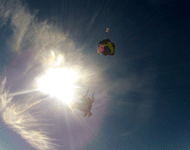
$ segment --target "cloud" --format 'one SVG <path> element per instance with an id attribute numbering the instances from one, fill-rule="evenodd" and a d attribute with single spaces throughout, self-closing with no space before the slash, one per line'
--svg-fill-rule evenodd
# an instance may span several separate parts
<path id="1" fill-rule="evenodd" d="M 20 50 L 22 41 L 25 36 L 26 36 L 29 29 L 30 24 L 31 24 L 34 19 L 34 15 L 32 15 L 28 12 L 27 8 L 26 8 L 23 6 L 18 2 L 12 12 L 11 21 L 11 25 L 13 29 L 13 33 L 14 32 L 12 37 L 10 41 L 8 42 L 12 43 L 12 46 L 15 51 L 19 51 Z"/>
<path id="2" fill-rule="evenodd" d="M 13 35 L 12 36 L 8 42 L 10 44 L 11 44 L 14 51 L 19 51 L 22 40 L 27 32 L 28 28 L 30 24 L 33 20 L 34 19 L 34 15 L 32 15 L 29 13 L 27 8 L 22 5 L 20 1 L 14 0 L 7 1 L 3 0 L 0 3 L 0 7 L 1 11 L 0 12 L 0 16 L 2 19 L 2 21 L 1 26 L 7 24 L 9 19 L 11 23 L 10 24 L 13 31 Z"/>
<path id="3" fill-rule="evenodd" d="M 143 103 L 139 105 L 139 103 L 135 103 L 123 101 L 117 101 L 116 104 L 119 105 L 123 105 L 134 106 L 138 106 L 143 107 L 150 108 L 153 107 L 149 104 L 143 104 Z M 147 102 L 147 101 L 146 100 L 146 102 Z M 149 101 L 149 103 L 150 103 L 150 102 Z"/>
<path id="4" fill-rule="evenodd" d="M 123 94 L 127 94 L 128 92 L 132 91 L 145 94 L 145 95 L 149 95 L 153 93 L 154 93 L 154 88 L 153 86 L 155 82 L 156 74 L 156 70 L 154 68 L 148 67 L 149 68 L 145 68 L 142 74 L 140 74 L 128 72 L 125 77 L 121 78 L 117 78 L 112 80 L 108 86 L 113 93 L 119 95 Z"/>
<path id="5" fill-rule="evenodd" d="M 0 2 L 0 12 L 1 22 L 0 27 L 1 27 L 7 23 L 8 19 L 10 16 L 12 12 L 12 9 L 14 5 L 14 1 L 10 1 L 2 0 Z"/>
<path id="6" fill-rule="evenodd" d="M 33 93 L 27 93 L 27 90 L 36 85 L 33 82 L 38 75 L 42 75 L 43 71 L 47 69 L 49 63 L 43 63 L 49 61 L 49 53 L 54 51 L 56 57 L 58 53 L 63 55 L 64 63 L 63 65 L 69 68 L 71 66 L 75 70 L 82 74 L 80 78 L 79 85 L 81 84 L 88 87 L 91 78 L 97 79 L 97 75 L 92 74 L 91 71 L 98 70 L 91 60 L 86 63 L 80 58 L 84 57 L 80 49 L 76 47 L 72 40 L 70 40 L 68 34 L 57 24 L 52 23 L 48 20 L 39 21 L 36 15 L 37 11 L 31 13 L 29 9 L 18 0 L 0 0 L 0 28 L 4 26 L 5 28 L 10 29 L 12 34 L 6 39 L 8 45 L 11 47 L 12 51 L 16 56 L 14 60 L 6 68 L 4 75 L 0 81 L 0 112 L 2 119 L 7 126 L 13 130 L 29 143 L 34 148 L 42 150 L 54 150 L 59 146 L 55 144 L 55 141 L 50 134 L 50 131 L 57 130 L 57 135 L 61 140 L 56 142 L 62 143 L 62 146 L 75 147 L 83 145 L 90 139 L 96 129 L 100 126 L 99 122 L 104 116 L 98 109 L 98 113 L 102 114 L 96 119 L 91 120 L 94 132 L 86 132 L 86 128 L 80 124 L 73 124 L 75 125 L 70 127 L 68 132 L 67 127 L 62 127 L 62 123 L 53 122 L 56 117 L 51 117 L 58 114 L 52 114 L 51 111 L 54 112 L 58 110 L 54 108 L 50 111 L 49 109 L 41 107 L 39 109 L 39 104 L 42 100 L 35 97 Z M 49 129 L 43 122 L 45 118 L 51 118 L 51 121 L 57 126 L 60 125 L 60 128 L 53 128 Z M 75 94 L 79 97 L 85 92 L 79 88 L 79 94 Z M 77 131 L 69 135 L 73 137 L 68 137 L 68 133 L 70 130 Z M 101 103 L 101 109 L 105 111 L 105 105 Z M 58 134 L 63 133 L 64 140 Z M 82 140 L 75 135 L 83 136 Z M 73 144 L 68 142 L 73 138 Z M 97 81 L 98 85 L 102 87 L 99 83 L 101 81 Z M 85 129 L 83 133 L 81 133 L 81 129 Z M 45 106 L 43 102 L 40 106 Z M 93 65 L 85 65 L 90 63 Z M 82 68 L 84 64 L 85 68 Z M 98 107 L 100 109 L 99 104 Z M 61 114 L 62 110 L 60 110 Z"/>
<path id="7" fill-rule="evenodd" d="M 121 135 L 121 137 L 126 137 L 132 134 L 138 130 L 138 128 L 133 131 L 126 132 Z"/>
<path id="8" fill-rule="evenodd" d="M 36 105 L 39 101 L 35 101 L 31 97 L 27 99 L 19 99 L 22 100 L 22 104 L 19 102 L 15 103 L 14 96 L 10 95 L 9 91 L 5 89 L 6 82 L 6 78 L 5 78 L 1 80 L 0 93 L 0 110 L 2 118 L 5 124 L 6 124 L 11 128 L 30 144 L 33 147 L 37 149 L 42 150 L 55 149 L 55 144 L 52 143 L 53 139 L 46 135 L 48 135 L 48 133 L 43 130 L 43 125 L 39 123 L 41 122 L 28 110 L 32 109 L 32 106 Z"/>
<path id="9" fill-rule="evenodd" d="M 65 34 L 62 29 L 55 25 L 45 20 L 42 22 L 38 21 L 38 20 L 35 15 L 37 14 L 37 9 L 34 13 L 30 13 L 29 9 L 25 6 L 18 0 L 4 0 L 0 1 L 0 12 L 1 24 L 0 28 L 3 25 L 9 25 L 7 20 L 10 20 L 10 26 L 13 32 L 13 33 L 6 42 L 10 45 L 11 45 L 13 51 L 16 52 L 21 52 L 28 49 L 39 52 L 43 52 L 48 50 L 52 48 L 60 50 L 60 49 L 64 49 L 64 51 L 67 51 L 75 49 L 74 43 L 68 39 L 68 34 Z"/>
<path id="10" fill-rule="evenodd" d="M 46 126 L 42 123 L 39 117 L 36 117 L 34 113 L 35 107 L 41 100 L 39 99 L 35 99 L 29 94 L 25 97 L 17 95 L 11 95 L 12 91 L 17 91 L 22 88 L 26 81 L 24 78 L 27 78 L 28 74 L 31 76 L 36 76 L 32 73 L 36 72 L 36 67 L 35 65 L 39 62 L 41 62 L 43 57 L 47 57 L 47 53 L 52 50 L 56 51 L 60 51 L 64 49 L 64 52 L 71 53 L 70 51 L 75 49 L 73 42 L 68 39 L 66 34 L 59 28 L 55 25 L 47 22 L 47 20 L 42 22 L 38 21 L 35 15 L 37 11 L 33 14 L 29 12 L 29 9 L 25 6 L 18 0 L 0 0 L 0 16 L 1 20 L 0 28 L 6 25 L 12 29 L 12 33 L 7 40 L 7 44 L 11 46 L 13 52 L 15 52 L 18 56 L 23 54 L 23 52 L 31 52 L 32 56 L 31 55 L 32 59 L 28 58 L 24 58 L 21 60 L 16 60 L 16 63 L 12 65 L 12 68 L 7 69 L 7 74 L 1 78 L 0 83 L 0 108 L 1 116 L 4 122 L 5 123 L 24 139 L 33 147 L 40 150 L 56 149 L 56 144 L 52 141 L 54 141 L 45 130 Z M 78 57 L 75 55 L 70 61 L 74 60 L 77 61 Z M 35 71 L 31 72 L 31 69 L 35 70 Z"/>
<path id="11" fill-rule="evenodd" d="M 1 111 L 11 102 L 12 98 L 13 97 L 8 97 L 8 93 L 7 95 L 8 91 L 4 91 L 4 87 L 6 82 L 6 77 L 4 77 L 1 82 L 0 87 L 0 101 L 1 99 L 0 104 L 0 111 Z"/>

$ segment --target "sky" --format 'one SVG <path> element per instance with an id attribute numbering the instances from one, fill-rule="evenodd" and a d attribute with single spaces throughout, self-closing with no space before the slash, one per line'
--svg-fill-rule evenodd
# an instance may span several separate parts
<path id="1" fill-rule="evenodd" d="M 0 126 L 0 150 L 7 150 L 189 150 L 190 129 L 190 95 L 189 65 L 190 51 L 189 41 L 190 11 L 188 2 L 173 0 L 135 0 L 131 1 L 113 0 L 101 1 L 73 0 L 0 0 Z M 75 88 L 72 101 L 77 101 L 84 95 L 89 87 L 89 97 L 95 89 L 95 101 L 92 106 L 92 118 L 84 117 L 80 110 L 68 111 L 68 106 L 58 98 L 52 96 L 47 98 L 45 93 L 37 90 L 37 84 L 38 78 L 43 76 L 48 68 L 59 62 L 59 57 L 63 58 L 60 65 L 65 68 L 74 70 L 79 74 L 74 84 Z M 98 43 L 108 37 L 115 45 L 115 56 L 98 56 L 97 49 Z M 106 28 L 111 30 L 106 34 Z"/>

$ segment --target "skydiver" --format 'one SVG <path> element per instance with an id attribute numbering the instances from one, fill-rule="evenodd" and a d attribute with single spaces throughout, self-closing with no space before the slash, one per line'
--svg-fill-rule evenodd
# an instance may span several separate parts
<path id="1" fill-rule="evenodd" d="M 92 108 L 92 104 L 94 101 L 94 97 L 90 98 L 89 96 L 87 99 L 88 100 L 87 105 L 87 109 L 85 111 L 84 116 L 87 116 L 88 114 L 88 117 L 92 116 L 91 110 Z"/>
<path id="2" fill-rule="evenodd" d="M 87 116 L 87 114 L 89 118 L 90 117 L 92 116 L 91 108 L 92 110 L 92 104 L 94 101 L 94 97 L 93 97 L 95 92 L 95 90 L 91 98 L 89 96 L 87 99 L 87 94 L 82 97 L 81 99 L 81 103 L 79 102 L 75 102 L 77 103 L 73 104 L 73 108 L 76 108 L 84 112 L 84 116 Z M 88 91 L 87 92 L 88 94 Z"/>

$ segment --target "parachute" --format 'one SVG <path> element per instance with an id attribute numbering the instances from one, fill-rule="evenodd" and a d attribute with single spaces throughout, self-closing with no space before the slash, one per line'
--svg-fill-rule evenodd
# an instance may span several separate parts
<path id="1" fill-rule="evenodd" d="M 115 44 L 114 43 L 110 43 L 112 42 L 108 39 L 104 40 L 103 40 L 99 42 L 97 51 L 99 55 L 104 55 L 105 56 L 110 55 L 114 55 L 115 53 Z M 106 28 L 106 33 L 110 32 L 109 31 L 109 28 Z"/>

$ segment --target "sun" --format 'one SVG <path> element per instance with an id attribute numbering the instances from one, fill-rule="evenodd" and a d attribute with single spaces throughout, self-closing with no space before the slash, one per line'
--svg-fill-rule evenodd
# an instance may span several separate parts
<path id="1" fill-rule="evenodd" d="M 70 70 L 63 68 L 52 68 L 47 71 L 47 72 L 43 77 L 39 78 L 38 79 L 38 86 L 39 90 L 40 90 L 45 93 L 49 94 L 54 97 L 56 97 L 69 105 L 72 99 L 74 90 L 74 82 L 76 81 L 77 77 L 77 72 L 73 71 L 75 70 Z"/>

